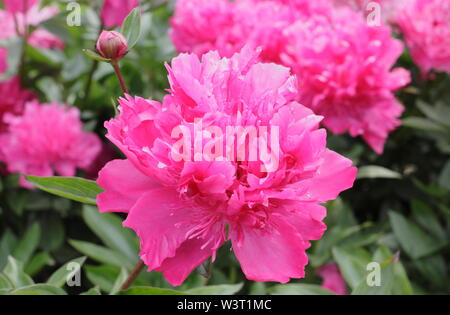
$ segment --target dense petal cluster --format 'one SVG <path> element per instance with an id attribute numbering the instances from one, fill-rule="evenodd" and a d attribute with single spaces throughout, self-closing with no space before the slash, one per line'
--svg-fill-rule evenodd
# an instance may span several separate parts
<path id="1" fill-rule="evenodd" d="M 308 1 L 304 0 L 240 0 L 236 1 L 222 0 L 179 0 L 176 4 L 175 14 L 171 20 L 171 38 L 179 52 L 195 53 L 200 56 L 211 50 L 217 50 L 221 56 L 228 57 L 239 51 L 246 45 L 263 48 L 261 55 L 262 60 L 272 62 L 279 62 L 282 42 L 282 36 L 283 30 L 295 21 L 298 17 L 326 11 L 328 7 L 323 0 Z"/>
<path id="2" fill-rule="evenodd" d="M 450 0 L 411 0 L 403 9 L 399 14 L 398 21 L 408 47 L 413 59 L 419 65 L 424 75 L 431 70 L 441 71 L 450 73 Z"/>
<path id="3" fill-rule="evenodd" d="M 346 286 L 345 281 L 342 276 L 338 267 L 336 264 L 331 263 L 323 266 L 317 270 L 317 274 L 323 278 L 322 287 L 331 291 L 338 295 L 344 295 L 348 294 Z"/>
<path id="4" fill-rule="evenodd" d="M 36 100 L 26 104 L 23 114 L 19 116 L 8 113 L 3 118 L 8 125 L 8 131 L 0 135 L 1 158 L 7 166 L 8 171 L 27 175 L 46 176 L 51 176 L 56 173 L 63 176 L 74 176 L 77 168 L 83 169 L 88 168 L 99 152 L 101 146 L 99 138 L 95 134 L 84 132 L 79 117 L 79 111 L 75 108 L 69 108 L 63 105 L 55 104 L 39 104 Z M 23 178 L 21 182 L 24 187 L 31 187 Z"/>
<path id="5" fill-rule="evenodd" d="M 135 8 L 139 6 L 138 0 L 105 0 L 102 7 L 101 12 L 101 18 L 103 22 L 105 27 L 112 28 L 117 26 L 121 26 L 124 20 L 129 13 Z"/>
<path id="6" fill-rule="evenodd" d="M 324 116 L 324 125 L 334 133 L 340 134 L 348 131 L 351 136 L 362 136 L 375 152 L 382 153 L 388 134 L 401 124 L 398 119 L 404 109 L 396 99 L 393 92 L 410 82 L 409 72 L 401 68 L 391 69 L 404 49 L 401 42 L 391 37 L 391 29 L 386 26 L 368 26 L 363 17 L 348 8 L 335 8 L 328 16 L 316 15 L 306 20 L 300 20 L 285 30 L 286 40 L 285 52 L 282 57 L 284 64 L 289 65 L 300 81 L 299 94 L 300 101 L 312 109 L 316 114 Z"/>
<path id="7" fill-rule="evenodd" d="M 322 222 L 327 210 L 319 204 L 335 198 L 342 191 L 352 186 L 357 172 L 351 161 L 326 148 L 326 132 L 318 127 L 322 118 L 295 101 L 297 84 L 289 69 L 275 64 L 257 63 L 258 54 L 248 46 L 230 58 L 221 58 L 217 52 L 206 53 L 200 60 L 195 54 L 183 54 L 173 60 L 169 70 L 170 94 L 166 95 L 162 103 L 130 96 L 120 99 L 120 115 L 106 123 L 107 137 L 126 155 L 127 159 L 112 161 L 99 173 L 98 184 L 106 191 L 99 195 L 97 201 L 101 212 L 115 211 L 128 213 L 124 225 L 135 230 L 141 241 L 141 258 L 150 270 L 161 271 L 172 285 L 180 285 L 191 271 L 215 253 L 226 240 L 231 239 L 233 250 L 247 278 L 252 280 L 285 282 L 304 276 L 304 268 L 308 261 L 306 253 L 310 241 L 319 239 L 327 227 Z M 268 133 L 259 136 L 259 150 L 265 147 L 271 160 L 263 158 L 252 159 L 249 147 L 256 145 L 248 134 L 236 138 L 225 130 L 230 127 L 239 128 L 249 127 L 265 129 Z M 180 140 L 180 130 L 185 141 L 188 135 L 194 135 L 180 151 L 174 150 Z M 241 147 L 250 144 L 242 155 Z M 199 134 L 198 127 L 199 121 L 203 124 Z M 275 162 L 277 167 L 268 169 Z"/>

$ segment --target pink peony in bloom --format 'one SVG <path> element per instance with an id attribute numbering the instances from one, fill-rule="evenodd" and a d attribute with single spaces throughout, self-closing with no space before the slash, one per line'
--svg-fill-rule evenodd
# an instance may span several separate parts
<path id="1" fill-rule="evenodd" d="M 29 44 L 35 47 L 46 49 L 53 48 L 62 50 L 64 47 L 63 41 L 58 37 L 49 32 L 43 28 L 38 26 L 40 23 L 50 18 L 59 13 L 59 9 L 54 6 L 48 6 L 40 9 L 40 1 L 30 1 L 28 8 L 25 12 L 17 11 L 0 10 L 0 39 L 7 39 L 18 36 L 22 36 L 25 30 L 25 27 L 34 28 L 30 34 L 28 40 Z"/>
<path id="2" fill-rule="evenodd" d="M 105 0 L 102 7 L 101 12 L 101 18 L 103 22 L 105 27 L 112 28 L 117 26 L 121 26 L 124 20 L 131 11 L 135 8 L 139 6 L 139 0 Z"/>
<path id="3" fill-rule="evenodd" d="M 316 273 L 323 278 L 322 287 L 331 291 L 338 295 L 346 295 L 348 294 L 345 282 L 341 274 L 337 265 L 333 263 L 332 264 L 328 264 L 321 267 Z"/>
<path id="4" fill-rule="evenodd" d="M 306 0 L 238 0 L 233 2 L 228 0 L 179 0 L 176 4 L 174 15 L 170 21 L 171 25 L 170 36 L 175 46 L 179 52 L 195 53 L 199 56 L 211 50 L 217 50 L 222 57 L 229 57 L 239 51 L 246 45 L 263 48 L 260 58 L 264 61 L 279 63 L 283 40 L 283 31 L 297 19 L 301 16 L 308 16 L 314 13 L 323 13 L 328 11 L 332 8 L 323 0 L 312 1 Z"/>
<path id="5" fill-rule="evenodd" d="M 390 28 L 386 26 L 374 27 L 368 26 L 362 16 L 347 8 L 335 8 L 329 16 L 316 15 L 306 20 L 299 20 L 285 31 L 286 42 L 285 51 L 282 57 L 284 64 L 290 66 L 299 79 L 299 98 L 301 102 L 312 109 L 316 114 L 324 116 L 324 125 L 334 133 L 339 134 L 348 131 L 352 137 L 362 136 L 374 151 L 381 154 L 389 133 L 401 124 L 398 118 L 404 109 L 396 99 L 393 92 L 410 82 L 409 72 L 401 68 L 391 69 L 402 52 L 403 46 L 400 41 L 392 38 Z"/>
<path id="6" fill-rule="evenodd" d="M 421 69 L 424 75 L 431 70 L 442 71 L 450 73 L 450 0 L 411 0 L 405 8 L 400 12 L 398 20 L 399 24 L 413 59 Z"/>
<path id="7" fill-rule="evenodd" d="M 0 136 L 0 147 L 2 151 L 2 159 L 6 164 L 9 172 L 15 172 L 26 175 L 51 176 L 56 173 L 63 176 L 71 176 L 75 175 L 76 168 L 84 169 L 89 167 L 99 153 L 101 146 L 99 138 L 94 133 L 87 133 L 83 131 L 78 109 L 53 103 L 40 105 L 36 100 L 26 104 L 25 110 L 21 116 L 16 116 L 12 114 L 6 114 L 4 120 L 8 125 L 8 131 Z M 33 187 L 22 178 L 20 183 L 25 187 Z"/>
<path id="8" fill-rule="evenodd" d="M 216 251 L 227 240 L 231 240 L 233 250 L 247 278 L 252 280 L 287 282 L 292 278 L 302 278 L 308 260 L 306 252 L 311 240 L 320 239 L 326 227 L 322 221 L 327 211 L 320 204 L 337 197 L 340 192 L 351 187 L 357 173 L 351 161 L 326 148 L 326 131 L 318 128 L 322 117 L 314 115 L 312 111 L 296 102 L 296 80 L 287 68 L 274 64 L 257 63 L 258 53 L 250 47 L 246 47 L 239 53 L 222 60 L 217 52 L 209 52 L 200 59 L 194 54 L 181 54 L 168 65 L 170 89 L 162 103 L 137 97 L 120 98 L 119 115 L 105 124 L 108 131 L 107 137 L 126 155 L 127 160 L 115 160 L 107 164 L 99 174 L 98 184 L 106 191 L 96 198 L 100 211 L 128 213 L 123 226 L 132 228 L 140 238 L 141 248 L 140 256 L 150 270 L 160 271 L 171 285 L 180 285 L 193 270 L 210 257 L 215 258 Z M 268 154 L 252 158 L 252 148 L 256 147 Z M 249 135 L 234 137 L 240 128 L 249 128 Z M 258 143 L 252 136 L 251 129 L 258 130 Z M 183 150 L 176 150 L 183 138 Z"/>

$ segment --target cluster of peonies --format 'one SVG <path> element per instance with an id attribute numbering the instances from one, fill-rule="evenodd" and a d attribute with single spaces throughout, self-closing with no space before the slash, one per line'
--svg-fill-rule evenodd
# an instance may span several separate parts
<path id="1" fill-rule="evenodd" d="M 120 115 L 105 124 L 108 131 L 107 137 L 125 154 L 127 160 L 115 160 L 107 164 L 99 174 L 98 184 L 106 191 L 96 198 L 100 211 L 128 213 L 124 225 L 135 230 L 141 241 L 141 258 L 150 270 L 160 271 L 171 285 L 180 285 L 190 272 L 210 257 L 214 259 L 216 251 L 227 240 L 231 240 L 233 250 L 247 278 L 252 280 L 288 282 L 292 278 L 302 278 L 308 261 L 306 252 L 311 240 L 319 240 L 326 228 L 322 221 L 327 211 L 321 204 L 337 197 L 340 192 L 352 187 L 357 172 L 351 161 L 326 148 L 326 131 L 318 127 L 322 118 L 294 100 L 297 94 L 295 77 L 291 76 L 288 68 L 272 63 L 258 63 L 258 52 L 250 47 L 245 48 L 230 58 L 221 58 L 217 52 L 209 52 L 200 59 L 194 54 L 183 54 L 173 60 L 169 70 L 170 94 L 166 95 L 162 103 L 137 97 L 126 96 L 120 99 Z M 194 133 L 199 118 L 205 127 L 219 128 L 224 134 L 226 126 L 245 127 L 275 127 L 279 129 L 278 169 L 266 172 L 263 167 L 264 161 L 239 159 L 236 152 L 226 159 L 219 158 L 196 160 L 174 158 L 173 149 L 179 139 L 173 136 L 173 131 L 180 128 Z M 224 138 L 220 133 L 204 131 L 200 141 L 189 142 L 187 151 L 206 150 L 211 141 L 219 144 L 219 151 Z M 269 151 L 273 153 L 274 147 L 270 141 Z"/>
<path id="2" fill-rule="evenodd" d="M 406 6 L 399 12 L 398 22 L 414 61 L 419 65 L 424 75 L 431 70 L 442 71 L 450 73 L 450 0 L 410 0 Z"/>
<path id="3" fill-rule="evenodd" d="M 261 59 L 268 62 L 273 62 L 289 67 L 298 77 L 298 101 L 324 117 L 323 124 L 334 133 L 348 132 L 353 136 L 362 136 L 375 152 L 382 153 L 388 134 L 398 126 L 403 107 L 396 100 L 394 92 L 410 82 L 408 71 L 401 69 L 390 70 L 402 52 L 403 46 L 400 41 L 393 38 L 389 26 L 369 26 L 363 16 L 347 7 L 334 7 L 333 1 L 275 0 L 239 0 L 232 2 L 228 0 L 179 0 L 172 21 L 171 37 L 177 49 L 182 52 L 193 52 L 200 56 L 207 51 L 216 50 L 222 56 L 229 56 L 238 51 L 246 44 L 262 48 Z"/>

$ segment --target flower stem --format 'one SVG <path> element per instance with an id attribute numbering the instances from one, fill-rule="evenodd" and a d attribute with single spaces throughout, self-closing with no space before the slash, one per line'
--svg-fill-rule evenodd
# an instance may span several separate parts
<path id="1" fill-rule="evenodd" d="M 128 277 L 125 281 L 120 288 L 121 291 L 127 290 L 132 284 L 136 278 L 143 269 L 145 265 L 143 261 L 141 260 L 140 259 L 138 263 L 137 263 Z"/>
<path id="2" fill-rule="evenodd" d="M 124 94 L 128 94 L 128 90 L 127 88 L 121 72 L 118 62 L 113 62 L 111 63 L 113 67 L 119 81 L 123 92 Z"/>

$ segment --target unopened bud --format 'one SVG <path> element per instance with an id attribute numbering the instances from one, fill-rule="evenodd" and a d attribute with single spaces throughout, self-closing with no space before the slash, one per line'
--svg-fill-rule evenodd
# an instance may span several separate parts
<path id="1" fill-rule="evenodd" d="M 128 50 L 128 44 L 126 39 L 123 35 L 118 32 L 112 31 L 103 31 L 100 35 L 96 45 L 96 49 L 100 56 L 104 58 L 108 59 L 114 62 L 119 60 L 123 58 L 127 54 Z"/>

